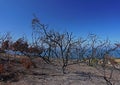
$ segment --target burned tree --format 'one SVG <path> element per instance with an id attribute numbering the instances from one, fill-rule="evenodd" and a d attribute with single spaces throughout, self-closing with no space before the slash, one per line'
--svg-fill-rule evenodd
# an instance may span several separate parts
<path id="1" fill-rule="evenodd" d="M 11 42 L 12 37 L 11 37 L 10 33 L 6 33 L 6 34 L 0 36 L 0 47 L 1 45 L 0 50 L 1 52 L 5 52 L 5 50 L 9 50 Z"/>
<path id="2" fill-rule="evenodd" d="M 103 41 L 100 39 L 99 39 L 97 35 L 93 34 L 89 34 L 88 39 L 89 45 L 88 49 L 89 47 L 88 52 L 88 61 L 89 59 L 88 65 L 93 65 L 98 63 L 98 59 L 102 58 L 104 56 L 102 55 L 104 52 L 104 47 L 108 44 L 108 40 Z"/>
<path id="3" fill-rule="evenodd" d="M 15 50 L 15 56 L 17 51 L 18 51 L 22 53 L 23 54 L 25 54 L 26 51 L 27 53 L 28 47 L 29 46 L 27 40 L 26 42 L 24 38 L 20 38 L 14 42 L 11 46 L 11 48 L 14 52 Z"/>
<path id="4" fill-rule="evenodd" d="M 62 67 L 63 73 L 65 73 L 65 69 L 68 64 L 68 61 L 70 57 L 71 49 L 72 51 L 72 46 L 74 43 L 72 33 L 67 33 L 69 32 L 63 33 L 58 32 L 51 30 L 50 31 L 46 28 L 48 28 L 48 26 L 40 23 L 40 21 L 36 18 L 34 19 L 33 19 L 32 23 L 34 31 L 36 31 L 36 32 L 41 34 L 41 32 L 43 36 L 42 37 L 42 43 L 46 45 L 46 47 L 48 50 L 48 56 L 50 56 L 50 52 L 52 52 L 57 58 L 62 59 L 62 65 L 61 63 Z M 41 35 L 40 34 L 39 39 L 41 39 Z"/>
<path id="5" fill-rule="evenodd" d="M 80 38 L 78 39 L 77 40 L 75 44 L 74 45 L 74 49 L 73 47 L 74 52 L 73 52 L 75 55 L 77 59 L 77 62 L 84 60 L 85 60 L 85 57 L 87 53 L 86 53 L 88 49 L 88 44 L 87 39 Z"/>

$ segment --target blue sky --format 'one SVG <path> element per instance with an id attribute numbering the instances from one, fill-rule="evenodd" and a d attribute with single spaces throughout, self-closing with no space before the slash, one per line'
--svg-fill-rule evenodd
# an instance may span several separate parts
<path id="1" fill-rule="evenodd" d="M 59 31 L 67 31 L 72 32 L 75 34 L 73 35 L 85 37 L 89 34 L 87 33 L 93 33 L 98 35 L 99 36 L 104 38 L 109 37 L 110 40 L 115 41 L 120 41 L 120 1 L 118 0 L 0 0 L 0 33 L 11 32 L 11 33 L 15 38 L 20 37 L 23 35 L 24 35 L 28 36 L 28 40 L 31 36 L 32 28 L 31 23 L 33 16 L 33 14 L 37 14 L 36 15 L 40 20 L 41 22 L 45 24 L 49 24 L 49 26 L 51 29 L 55 29 Z"/>

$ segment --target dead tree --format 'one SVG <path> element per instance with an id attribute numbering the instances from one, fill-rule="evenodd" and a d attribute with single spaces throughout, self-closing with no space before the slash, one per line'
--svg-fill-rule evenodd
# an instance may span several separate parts
<path id="1" fill-rule="evenodd" d="M 119 44 L 115 44 L 114 48 L 113 46 L 108 46 L 106 47 L 108 49 L 104 50 L 105 52 L 104 51 L 103 62 L 101 66 L 102 66 L 102 69 L 103 69 L 103 77 L 107 84 L 107 85 L 113 85 L 112 81 L 111 80 L 113 75 L 113 72 L 115 70 L 116 67 L 115 67 L 118 63 L 113 59 L 113 57 L 110 55 L 111 54 L 111 52 L 116 51 L 116 49 L 118 49 L 120 46 Z M 110 73 L 109 76 L 106 75 L 106 70 L 108 70 L 108 67 L 110 67 L 110 69 L 109 69 L 111 71 Z M 110 64 L 110 66 L 108 64 Z M 109 44 L 110 45 L 110 44 Z M 108 63 L 109 62 L 109 63 Z"/>
<path id="2" fill-rule="evenodd" d="M 53 30 L 48 30 L 48 28 L 47 30 L 48 26 L 44 24 L 40 24 L 42 23 L 36 18 L 35 17 L 32 21 L 33 30 L 38 33 L 41 34 L 42 32 L 43 37 L 42 35 L 43 43 L 48 46 L 49 51 L 48 53 L 51 51 L 53 54 L 61 59 L 62 59 L 62 67 L 63 73 L 65 73 L 65 69 L 68 64 L 68 60 L 70 56 L 69 53 L 70 55 L 72 44 L 73 46 L 73 40 L 72 33 L 67 33 L 69 32 L 63 33 L 57 32 Z M 41 35 L 40 34 L 39 39 L 41 39 Z M 55 51 L 56 48 L 58 51 Z M 50 55 L 49 53 L 48 56 Z"/>
<path id="3" fill-rule="evenodd" d="M 88 38 L 89 42 L 88 40 L 89 44 L 89 50 L 88 48 L 89 52 L 88 57 L 89 55 L 88 59 L 89 61 L 88 65 L 91 65 L 93 60 L 96 59 L 98 59 L 100 57 L 99 53 L 100 54 L 104 53 L 102 52 L 104 47 L 108 42 L 107 40 L 105 41 L 99 39 L 97 35 L 93 34 L 89 34 Z M 101 49 L 101 53 L 100 51 Z M 102 57 L 103 56 L 101 56 L 101 57 Z"/>
<path id="4" fill-rule="evenodd" d="M 77 54 L 75 55 L 77 58 L 77 62 L 82 61 L 80 60 L 85 60 L 86 53 L 88 49 L 88 44 L 87 39 L 79 38 L 76 42 L 74 48 L 73 46 L 74 54 Z M 75 50 L 74 51 L 74 49 L 75 49 Z"/>

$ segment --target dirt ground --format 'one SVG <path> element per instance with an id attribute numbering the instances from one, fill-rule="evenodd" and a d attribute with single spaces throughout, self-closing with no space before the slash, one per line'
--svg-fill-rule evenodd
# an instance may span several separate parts
<path id="1" fill-rule="evenodd" d="M 5 81 L 4 81 L 1 79 L 0 85 L 108 85 L 103 76 L 104 74 L 103 69 L 100 67 L 92 67 L 87 65 L 83 63 L 75 64 L 67 66 L 66 70 L 66 74 L 63 74 L 62 71 L 61 66 L 54 65 L 52 64 L 48 64 L 44 62 L 41 58 L 36 58 L 32 61 L 36 64 L 37 67 L 36 68 L 32 67 L 28 69 L 24 68 L 22 65 L 15 62 L 13 67 L 9 68 L 11 70 L 7 71 L 12 73 L 10 74 L 13 76 L 7 76 L 10 78 Z M 108 79 L 111 81 L 112 85 L 120 85 L 120 73 L 119 69 L 113 71 L 113 74 L 111 79 Z M 106 69 L 106 76 L 108 76 L 109 78 L 110 72 L 109 68 L 107 71 Z M 14 79 L 11 78 L 15 77 L 14 78 Z"/>

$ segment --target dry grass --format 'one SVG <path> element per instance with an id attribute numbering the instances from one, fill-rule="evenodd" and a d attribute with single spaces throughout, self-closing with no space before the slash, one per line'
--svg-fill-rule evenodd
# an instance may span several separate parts
<path id="1" fill-rule="evenodd" d="M 4 72 L 4 64 L 0 64 L 0 74 Z"/>
<path id="2" fill-rule="evenodd" d="M 23 66 L 24 67 L 27 69 L 30 69 L 32 65 L 32 61 L 28 58 L 22 58 L 21 57 L 20 62 Z"/>
<path id="3" fill-rule="evenodd" d="M 120 63 L 120 59 L 115 59 L 114 58 L 115 62 Z"/>

